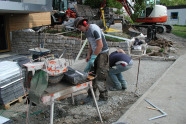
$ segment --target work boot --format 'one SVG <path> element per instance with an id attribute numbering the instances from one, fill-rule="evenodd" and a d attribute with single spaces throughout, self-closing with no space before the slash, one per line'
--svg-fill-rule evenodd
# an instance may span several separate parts
<path id="1" fill-rule="evenodd" d="M 122 89 L 125 90 L 127 89 L 127 82 L 124 84 L 122 84 Z"/>
<path id="2" fill-rule="evenodd" d="M 122 90 L 126 90 L 128 88 L 126 87 L 122 87 Z"/>
<path id="3" fill-rule="evenodd" d="M 121 88 L 111 87 L 108 89 L 111 91 L 117 91 L 122 90 L 122 88 L 120 89 Z"/>
<path id="4" fill-rule="evenodd" d="M 103 97 L 105 98 L 100 97 L 99 100 L 100 101 L 107 101 L 108 99 L 108 97 Z"/>
<path id="5" fill-rule="evenodd" d="M 99 101 L 107 101 L 108 99 L 108 91 L 106 89 L 104 92 L 100 92 L 99 99 Z"/>

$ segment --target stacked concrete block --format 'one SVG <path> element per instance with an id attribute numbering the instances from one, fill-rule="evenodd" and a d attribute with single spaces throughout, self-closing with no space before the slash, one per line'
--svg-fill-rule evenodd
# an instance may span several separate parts
<path id="1" fill-rule="evenodd" d="M 68 37 L 61 35 L 45 33 L 41 33 L 39 36 L 37 32 L 13 32 L 12 35 L 11 48 L 12 52 L 14 52 L 20 54 L 30 54 L 29 49 L 38 47 L 39 42 L 43 42 L 44 44 L 44 48 L 50 49 L 51 50 L 55 50 L 55 53 L 59 53 L 57 54 L 59 55 L 63 52 L 64 48 L 68 50 L 66 52 L 64 56 L 64 57 L 73 56 L 74 59 L 78 54 L 80 49 L 84 42 L 85 41 L 81 41 L 81 39 L 76 38 Z M 108 46 L 111 47 L 120 48 L 124 50 L 127 54 L 130 54 L 130 47 L 129 42 L 125 41 L 126 42 L 108 42 Z M 85 58 L 88 52 L 88 43 L 87 43 L 83 50 L 82 54 L 81 54 L 80 58 Z"/>
<path id="2" fill-rule="evenodd" d="M 21 69 L 17 63 L 18 62 L 5 61 L 1 61 L 3 62 L 0 62 L 0 94 L 0 104 L 3 105 L 4 105 L 14 100 L 19 98 L 19 97 L 24 95 L 23 85 L 24 77 L 25 74 L 24 73 Z"/>
<path id="3" fill-rule="evenodd" d="M 119 44 L 119 48 L 123 49 L 127 54 L 130 54 L 130 47 L 129 42 L 125 41 L 126 42 L 120 42 Z"/>
<path id="4" fill-rule="evenodd" d="M 63 25 L 56 25 L 55 24 L 54 29 L 60 32 L 65 29 L 65 26 Z"/>
<path id="5" fill-rule="evenodd" d="M 0 124 L 13 124 L 13 121 L 9 119 L 2 116 L 0 116 Z"/>

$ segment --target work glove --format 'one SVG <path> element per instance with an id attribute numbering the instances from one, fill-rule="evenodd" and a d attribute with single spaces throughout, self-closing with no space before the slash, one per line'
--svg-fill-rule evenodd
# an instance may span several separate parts
<path id="1" fill-rule="evenodd" d="M 88 73 L 93 65 L 94 65 L 94 62 L 97 56 L 98 55 L 91 55 L 91 57 L 87 64 L 87 65 L 84 70 L 84 72 Z"/>

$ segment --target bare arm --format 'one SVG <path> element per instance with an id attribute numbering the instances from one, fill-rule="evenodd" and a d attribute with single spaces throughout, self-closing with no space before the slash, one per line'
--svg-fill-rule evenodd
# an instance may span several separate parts
<path id="1" fill-rule="evenodd" d="M 103 47 L 102 39 L 100 39 L 96 41 L 97 45 L 95 52 L 92 54 L 97 55 L 101 52 L 101 51 Z"/>

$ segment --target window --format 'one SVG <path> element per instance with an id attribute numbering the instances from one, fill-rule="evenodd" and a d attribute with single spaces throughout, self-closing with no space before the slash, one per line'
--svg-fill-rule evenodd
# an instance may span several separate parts
<path id="1" fill-rule="evenodd" d="M 171 12 L 171 19 L 178 19 L 178 12 Z"/>

